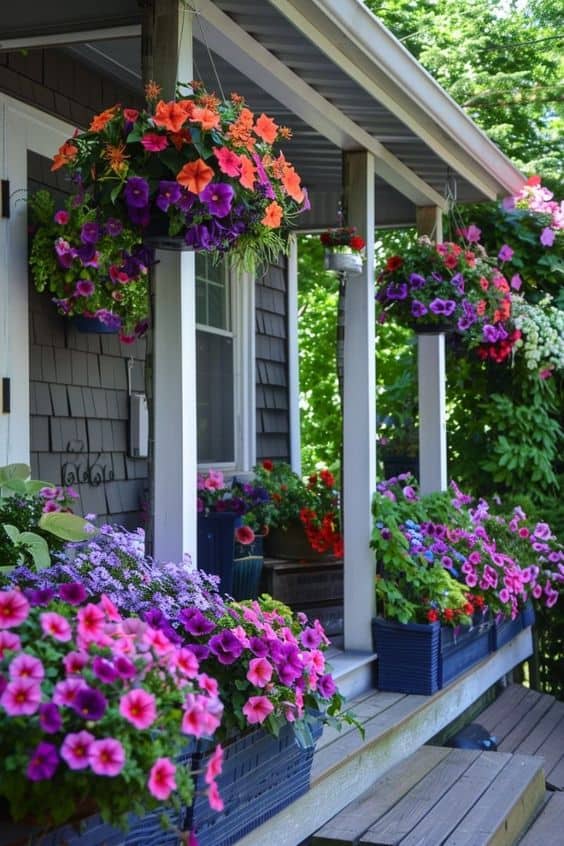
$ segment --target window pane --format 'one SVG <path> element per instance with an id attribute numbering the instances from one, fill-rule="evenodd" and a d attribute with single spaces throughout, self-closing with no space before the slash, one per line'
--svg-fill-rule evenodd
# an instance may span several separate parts
<path id="1" fill-rule="evenodd" d="M 197 406 L 198 463 L 234 462 L 234 450 L 233 342 L 231 338 L 198 330 L 197 335 Z"/>
<path id="2" fill-rule="evenodd" d="M 208 325 L 216 328 L 223 329 L 228 328 L 226 317 L 226 294 L 225 287 L 216 285 L 215 283 L 209 283 L 207 291 L 208 295 Z"/>
<path id="3" fill-rule="evenodd" d="M 229 289 L 224 261 L 214 265 L 206 253 L 196 253 L 196 321 L 201 325 L 227 330 L 231 329 L 229 294 Z"/>

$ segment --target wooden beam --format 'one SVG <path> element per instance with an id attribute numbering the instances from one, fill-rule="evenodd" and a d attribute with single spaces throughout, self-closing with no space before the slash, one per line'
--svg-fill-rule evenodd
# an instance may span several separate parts
<path id="1" fill-rule="evenodd" d="M 348 225 L 355 226 L 366 242 L 366 260 L 361 274 L 347 277 L 346 290 L 345 337 L 344 346 L 343 441 L 344 549 L 344 610 L 345 648 L 372 652 L 371 620 L 375 613 L 374 581 L 375 563 L 369 544 L 372 527 L 371 503 L 376 481 L 376 448 L 375 425 L 376 403 L 375 356 L 374 259 L 375 168 L 372 154 L 364 152 L 344 154 L 344 192 Z"/>

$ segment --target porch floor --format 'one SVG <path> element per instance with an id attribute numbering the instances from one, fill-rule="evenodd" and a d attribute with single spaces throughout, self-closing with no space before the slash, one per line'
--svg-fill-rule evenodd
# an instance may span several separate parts
<path id="1" fill-rule="evenodd" d="M 459 716 L 496 682 L 532 653 L 531 629 L 526 629 L 509 643 L 432 696 L 407 695 L 370 690 L 352 700 L 349 705 L 366 730 L 364 740 L 356 729 L 345 728 L 341 733 L 327 727 L 318 744 L 314 758 L 310 791 L 273 818 L 240 840 L 237 846 L 263 846 L 272 842 L 280 846 L 297 846 L 373 785 L 377 779 L 426 743 Z"/>
<path id="2" fill-rule="evenodd" d="M 547 786 L 553 790 L 564 791 L 564 702 L 517 684 L 512 684 L 479 716 L 478 722 L 497 738 L 499 751 L 540 756 L 543 760 Z"/>

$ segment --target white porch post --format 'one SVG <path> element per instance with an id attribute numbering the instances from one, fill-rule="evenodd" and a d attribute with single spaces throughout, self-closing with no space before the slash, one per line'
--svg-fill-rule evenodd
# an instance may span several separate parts
<path id="1" fill-rule="evenodd" d="M 290 407 L 290 463 L 294 472 L 301 476 L 301 444 L 300 421 L 299 386 L 299 354 L 298 331 L 298 238 L 293 233 L 290 237 L 290 245 L 287 269 L 288 349 L 289 387 Z"/>
<path id="2" fill-rule="evenodd" d="M 447 484 L 446 400 L 445 344 L 445 337 L 443 333 L 436 335 L 418 335 L 418 374 L 420 486 L 422 493 L 428 493 L 446 490 Z M 437 242 L 443 241 L 441 209 L 434 207 L 418 207 L 416 213 L 417 230 L 419 235 L 427 235 Z"/>
<path id="3" fill-rule="evenodd" d="M 193 253 L 157 250 L 154 271 L 153 400 L 154 442 L 153 462 L 154 556 L 160 560 L 181 560 L 183 553 L 189 553 L 196 564 L 197 547 L 196 479 L 197 469 L 196 404 L 195 289 L 195 265 Z M 174 96 L 176 81 L 188 82 L 192 81 L 192 14 L 180 0 L 157 0 L 144 21 L 143 58 L 145 82 L 152 78 L 163 87 L 162 97 L 168 99 Z"/>
<path id="4" fill-rule="evenodd" d="M 345 197 L 348 224 L 356 227 L 366 242 L 366 260 L 362 274 L 349 277 L 347 282 L 344 357 L 343 446 L 344 538 L 345 555 L 344 570 L 344 624 L 346 649 L 372 651 L 371 620 L 375 613 L 374 581 L 375 563 L 369 544 L 372 525 L 371 504 L 376 478 L 375 413 L 376 409 L 374 287 L 374 229 L 375 183 L 374 158 L 369 152 L 345 153 L 344 165 L 345 183 Z"/>

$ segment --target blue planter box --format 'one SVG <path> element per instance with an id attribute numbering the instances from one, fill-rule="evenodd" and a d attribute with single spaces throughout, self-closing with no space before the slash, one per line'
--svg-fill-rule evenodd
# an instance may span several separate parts
<path id="1" fill-rule="evenodd" d="M 229 846 L 270 818 L 309 790 L 310 775 L 315 745 L 304 748 L 296 742 L 294 731 L 290 725 L 285 725 L 281 730 L 278 738 L 274 738 L 261 728 L 241 737 L 225 747 L 223 771 L 217 782 L 220 794 L 225 804 L 225 810 L 220 813 L 211 810 L 206 797 L 201 795 L 196 796 L 195 802 L 187 811 L 184 825 L 185 829 L 194 828 L 200 846 Z M 194 763 L 198 769 L 206 769 L 206 751 L 204 747 L 199 761 L 194 756 Z M 322 728 L 320 722 L 312 730 L 314 742 L 320 737 Z M 199 775 L 197 790 L 206 790 L 203 775 Z"/>
<path id="2" fill-rule="evenodd" d="M 206 572 L 221 577 L 221 592 L 233 595 L 234 534 L 236 526 L 240 524 L 241 520 L 240 515 L 228 512 L 222 513 L 198 514 L 198 567 Z"/>
<path id="3" fill-rule="evenodd" d="M 525 606 L 515 619 L 506 618 L 496 621 L 493 627 L 493 650 L 499 649 L 510 641 L 515 637 L 525 628 L 534 624 L 535 618 L 534 607 L 529 600 Z"/>
<path id="4" fill-rule="evenodd" d="M 457 631 L 448 627 L 441 627 L 438 622 L 425 624 L 410 623 L 406 624 L 375 618 L 372 622 L 374 648 L 378 655 L 378 689 L 413 694 L 432 695 L 491 652 L 490 626 L 486 624 L 469 627 L 462 627 Z"/>

